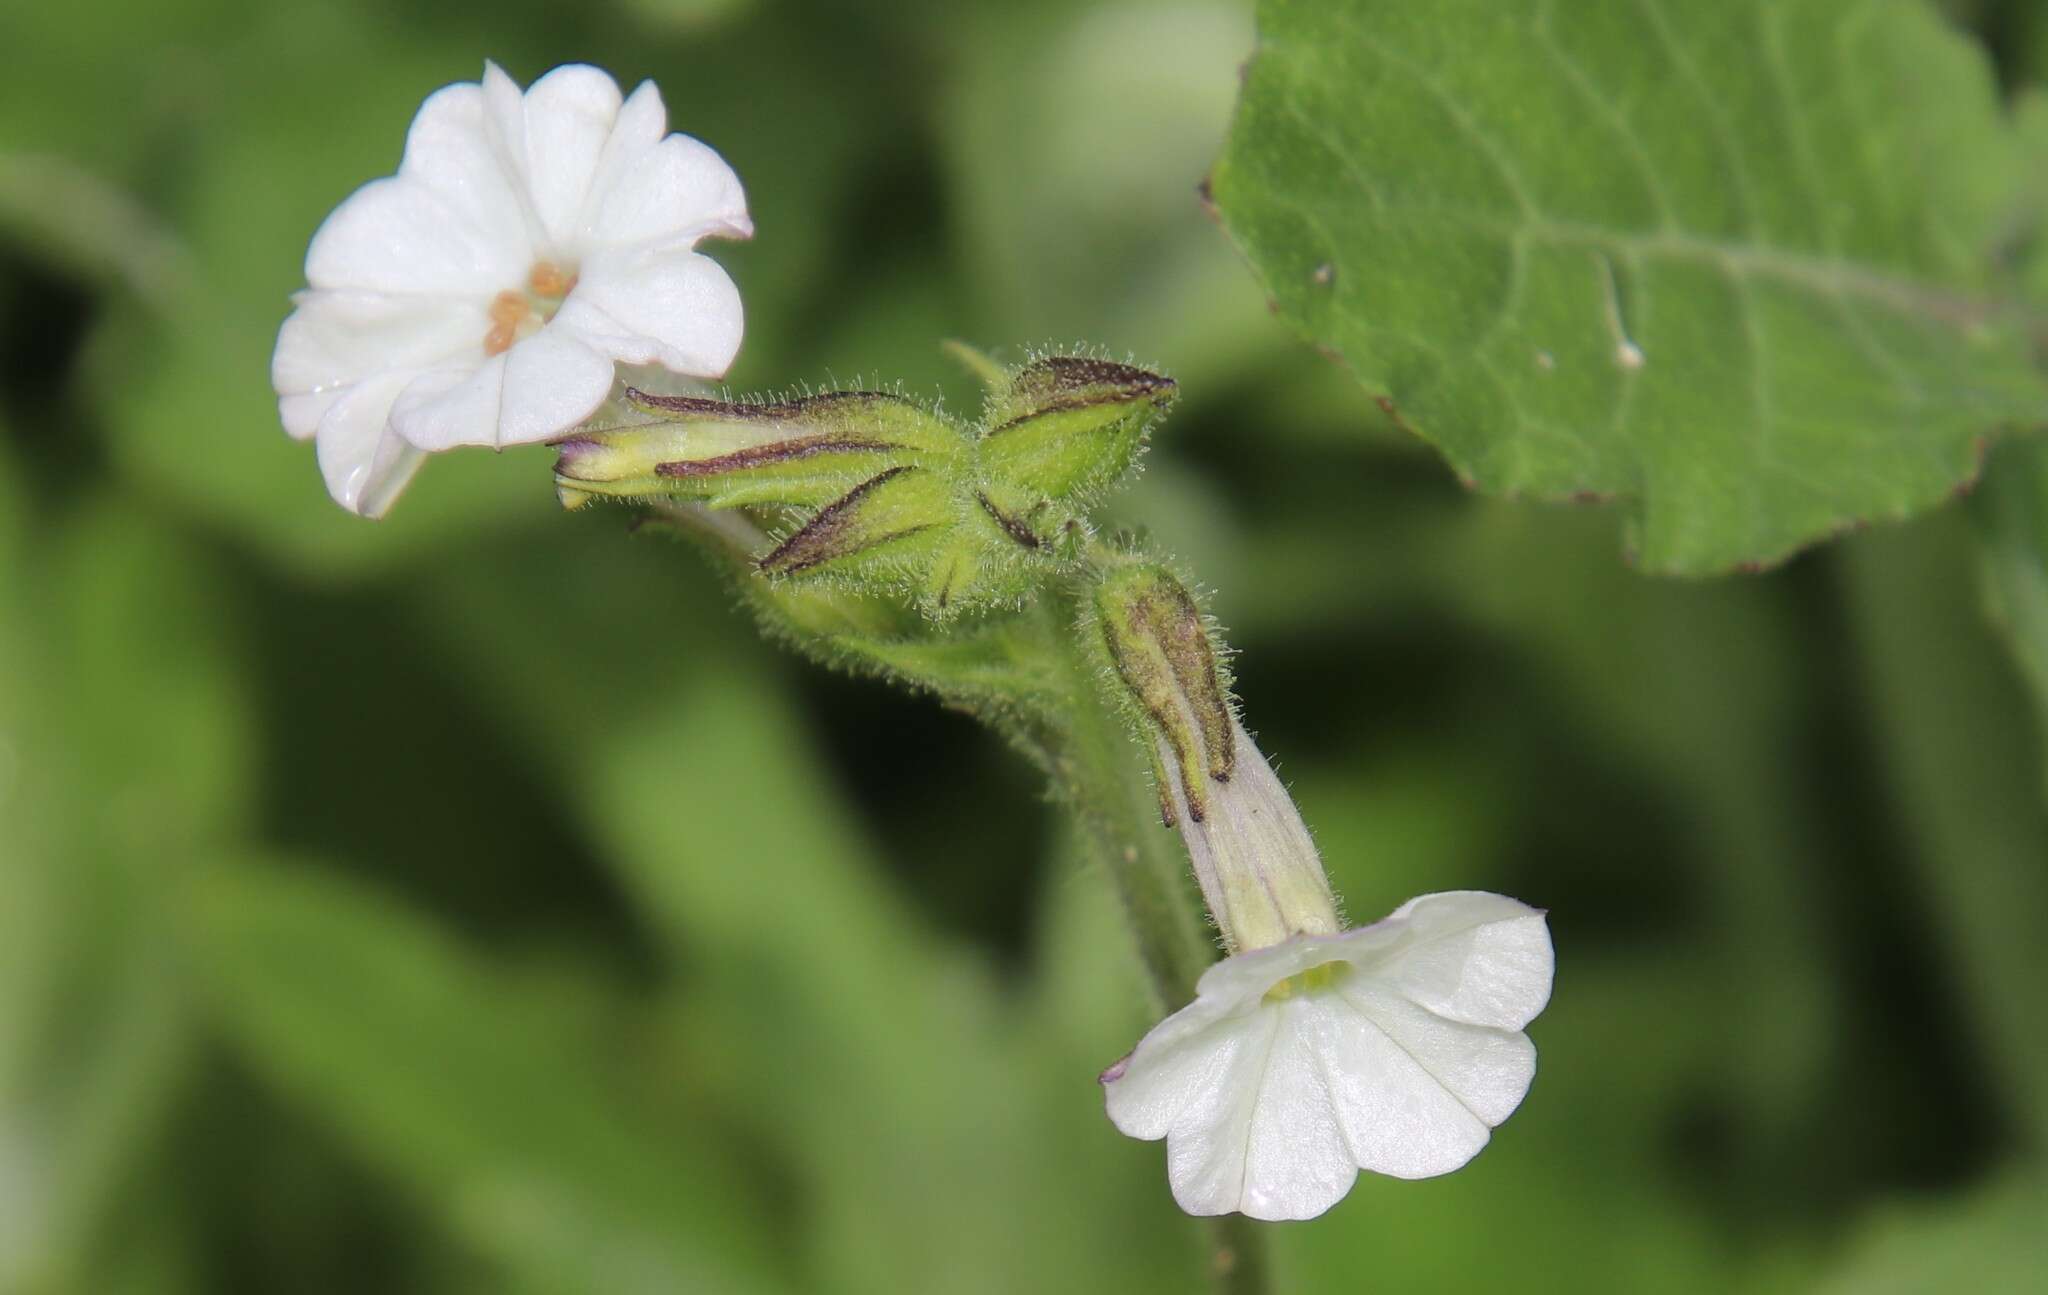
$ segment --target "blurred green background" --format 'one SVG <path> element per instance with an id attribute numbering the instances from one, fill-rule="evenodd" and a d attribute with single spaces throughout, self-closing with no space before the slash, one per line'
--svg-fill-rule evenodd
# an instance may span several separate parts
<path id="1" fill-rule="evenodd" d="M 418 101 L 496 58 L 521 82 L 575 59 L 661 84 L 675 126 L 713 142 L 747 183 L 759 236 L 715 252 L 742 285 L 751 327 L 733 382 L 748 390 L 867 378 L 974 403 L 935 345 L 1092 342 L 1174 372 L 1186 396 L 1115 518 L 1149 530 L 1214 586 L 1251 723 L 1293 784 L 1355 918 L 1428 890 L 1483 886 L 1550 908 L 1560 964 L 1531 1098 L 1469 1170 L 1422 1184 L 1367 1178 L 1324 1220 L 1269 1230 L 1281 1290 L 2047 1290 L 2048 781 L 2023 684 L 1985 621 L 1968 506 L 1830 546 L 1762 579 L 1656 584 L 1620 565 L 1612 516 L 1469 497 L 1428 451 L 1379 424 L 1348 380 L 1285 336 L 1193 192 L 1218 147 L 1252 22 L 1236 0 L 936 3 L 104 0 L 0 8 L 0 1176 L 0 1292 L 464 1291 L 1180 1292 L 1202 1288 L 1202 1230 L 1171 1206 L 1161 1149 L 1113 1133 L 1093 1078 L 1155 1019 L 1104 878 L 1081 867 L 1027 767 L 969 721 L 767 647 L 690 551 L 627 533 L 622 512 L 559 513 L 542 449 L 437 459 L 384 524 L 344 515 L 275 417 L 266 364 L 313 228 L 357 183 L 391 171 Z M 2029 0 L 1951 5 L 1991 42 L 2011 85 L 2048 70 L 2048 14 Z"/>

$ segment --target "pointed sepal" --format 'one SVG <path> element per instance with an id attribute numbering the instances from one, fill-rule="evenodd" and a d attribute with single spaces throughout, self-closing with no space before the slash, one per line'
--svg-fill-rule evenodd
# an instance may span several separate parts
<path id="1" fill-rule="evenodd" d="M 982 462 L 992 480 L 1054 499 L 1085 501 L 1121 478 L 1133 464 L 1148 431 L 1178 395 L 1173 379 L 1133 366 L 1085 357 L 1048 355 L 1014 371 L 1005 390 L 991 396 L 981 443 Z"/>

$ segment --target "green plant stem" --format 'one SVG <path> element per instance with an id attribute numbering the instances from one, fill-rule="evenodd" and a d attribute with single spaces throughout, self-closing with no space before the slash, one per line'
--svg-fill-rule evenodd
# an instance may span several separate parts
<path id="1" fill-rule="evenodd" d="M 1095 659 L 1077 639 L 1076 593 L 1049 594 L 999 636 L 1004 667 L 976 655 L 972 674 L 962 674 L 960 660 L 890 635 L 878 604 L 825 591 L 800 591 L 758 579 L 744 557 L 753 538 L 698 506 L 672 505 L 654 509 L 672 527 L 711 542 L 768 628 L 820 664 L 876 674 L 934 694 L 1001 731 L 1046 772 L 1056 797 L 1075 815 L 1094 861 L 1111 881 L 1129 923 L 1159 1011 L 1176 1010 L 1193 998 L 1196 981 L 1219 951 L 1198 914 L 1202 911 L 1178 836 L 1161 821 L 1159 797 L 1137 739 L 1108 701 Z M 1254 1221 L 1228 1216 L 1205 1221 L 1210 1268 L 1223 1295 L 1262 1295 L 1270 1289 L 1262 1233 Z"/>
<path id="2" fill-rule="evenodd" d="M 1265 1244 L 1264 1225 L 1241 1215 L 1232 1214 L 1206 1220 L 1208 1234 L 1212 1245 L 1211 1270 L 1221 1295 L 1264 1295 L 1273 1289 Z"/>
<path id="3" fill-rule="evenodd" d="M 1055 717 L 1040 756 L 1062 801 L 1076 814 L 1095 860 L 1112 881 L 1162 1009 L 1175 1009 L 1193 998 L 1195 981 L 1217 955 L 1216 945 L 1197 916 L 1200 908 L 1177 835 L 1161 821 L 1158 796 L 1141 753 L 1125 725 L 1104 699 L 1091 661 L 1075 649 L 1069 616 L 1038 640 L 1059 657 L 1069 685 L 1061 691 L 1067 703 Z"/>
<path id="4" fill-rule="evenodd" d="M 1219 952 L 1210 932 L 1196 917 L 1200 906 L 1177 835 L 1160 821 L 1158 796 L 1137 743 L 1103 696 L 1092 663 L 1074 643 L 1072 608 L 1063 608 L 1067 620 L 1045 636 L 1048 650 L 1059 654 L 1072 681 L 1056 738 L 1040 756 L 1062 799 L 1076 814 L 1087 842 L 1114 885 L 1162 1010 L 1175 1010 L 1193 998 L 1195 982 Z M 1271 1288 L 1261 1225 L 1236 1214 L 1204 1220 L 1209 1268 L 1222 1295 L 1265 1295 Z"/>

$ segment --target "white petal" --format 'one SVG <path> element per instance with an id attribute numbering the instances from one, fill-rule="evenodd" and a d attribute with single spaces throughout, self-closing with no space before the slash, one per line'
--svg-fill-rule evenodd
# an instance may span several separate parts
<path id="1" fill-rule="evenodd" d="M 494 64 L 486 68 L 484 87 L 487 111 L 498 142 L 514 173 L 523 180 L 526 194 L 555 255 L 578 250 L 581 220 L 599 163 L 621 109 L 622 97 L 611 76 L 586 64 L 558 67 L 538 80 L 515 103 L 516 87 Z"/>
<path id="2" fill-rule="evenodd" d="M 509 177 L 515 181 L 523 201 L 526 195 L 527 174 L 525 141 L 524 98 L 522 90 L 495 62 L 487 60 L 480 85 L 487 138 L 499 156 Z"/>
<path id="3" fill-rule="evenodd" d="M 607 195 L 623 181 L 639 172 L 666 132 L 666 109 L 652 81 L 642 83 L 623 103 L 601 151 L 578 219 L 577 232 L 582 243 L 579 249 L 623 241 L 596 235 L 596 221 Z"/>
<path id="4" fill-rule="evenodd" d="M 1302 1032 L 1300 1004 L 1263 1003 L 1253 1009 L 1204 1021 L 1188 1033 L 1189 1014 L 1199 1015 L 1199 1002 L 1149 1034 L 1132 1056 L 1103 1076 L 1107 1111 L 1119 1130 L 1132 1137 L 1168 1139 L 1168 1174 L 1176 1202 L 1190 1214 L 1209 1215 L 1240 1211 L 1262 1218 L 1307 1218 L 1324 1211 L 1347 1191 L 1357 1172 L 1311 1046 L 1320 1037 Z"/>
<path id="5" fill-rule="evenodd" d="M 554 320 L 555 326 L 569 328 L 618 362 L 632 364 L 658 363 L 675 372 L 703 378 L 722 377 L 736 355 L 745 328 L 738 290 L 721 267 L 707 257 L 683 249 L 603 252 L 585 260 L 578 284 Z"/>
<path id="6" fill-rule="evenodd" d="M 599 176 L 611 175 L 621 166 L 630 167 L 634 158 L 657 144 L 667 132 L 666 108 L 658 89 L 652 81 L 643 81 L 625 101 L 619 111 L 599 165 Z"/>
<path id="7" fill-rule="evenodd" d="M 1161 1023 L 1102 1078 L 1108 1115 L 1120 1130 L 1133 1137 L 1168 1140 L 1168 1165 L 1176 1199 L 1191 1213 L 1243 1212 L 1262 1219 L 1312 1218 L 1342 1198 L 1359 1167 L 1409 1179 L 1446 1173 L 1466 1163 L 1524 1098 L 1534 1077 L 1535 1048 L 1518 1029 L 1548 1000 L 1552 951 L 1541 913 L 1503 897 L 1466 892 L 1422 897 L 1375 925 L 1329 937 L 1303 937 L 1225 959 L 1203 974 L 1196 1001 Z M 1296 981 L 1279 995 L 1267 996 L 1281 982 L 1330 963 L 1345 964 L 1325 981 Z"/>
<path id="8" fill-rule="evenodd" d="M 434 190 L 479 239 L 500 250 L 506 262 L 523 268 L 535 260 L 534 241 L 538 232 L 529 222 L 523 191 L 524 179 L 510 172 L 504 155 L 495 147 L 486 120 L 486 100 L 483 88 L 474 82 L 447 86 L 430 96 L 417 113 L 408 133 L 400 175 Z M 519 286 L 516 278 L 496 284 L 499 290 Z"/>
<path id="9" fill-rule="evenodd" d="M 400 392 L 390 417 L 392 429 L 411 444 L 425 451 L 439 451 L 463 445 L 496 445 L 497 430 L 502 407 L 506 354 L 493 356 L 469 373 L 445 372 L 422 375 Z"/>
<path id="10" fill-rule="evenodd" d="M 1524 1035 L 1441 1021 L 1400 1000 L 1376 1001 L 1362 990 L 1346 989 L 1317 1001 L 1320 1046 L 1335 1112 L 1360 1167 L 1400 1178 L 1422 1178 L 1451 1172 L 1467 1163 L 1488 1141 L 1491 1128 L 1512 1112 L 1533 1079 L 1535 1050 Z M 1372 1012 L 1359 1008 L 1361 1000 L 1375 1002 Z M 1406 1015 L 1388 1004 L 1404 1004 Z"/>
<path id="11" fill-rule="evenodd" d="M 1335 1108 L 1328 1064 L 1322 1053 L 1330 1034 L 1328 1005 L 1314 998 L 1296 998 L 1264 1009 L 1279 1021 L 1253 1104 L 1254 1112 L 1248 1132 L 1240 1198 L 1233 1208 L 1261 1220 L 1308 1219 L 1324 1213 L 1350 1190 L 1359 1167 Z"/>
<path id="12" fill-rule="evenodd" d="M 397 369 L 415 370 L 483 360 L 482 342 L 491 325 L 482 303 L 464 299 L 400 296 L 358 292 L 317 291 L 301 294 L 294 310 L 281 327 L 272 360 L 272 384 L 281 397 L 329 392 L 374 374 Z"/>
<path id="13" fill-rule="evenodd" d="M 748 238 L 754 232 L 740 180 L 720 155 L 709 146 L 689 136 L 671 135 L 625 162 L 609 160 L 594 185 L 587 233 L 591 246 L 620 246 L 650 242 L 691 246 L 704 237 Z M 635 101 L 653 89 L 649 84 L 634 94 Z"/>
<path id="14" fill-rule="evenodd" d="M 427 456 L 422 452 L 387 430 L 380 443 L 356 506 L 356 511 L 366 518 L 380 519 L 408 486 Z"/>
<path id="15" fill-rule="evenodd" d="M 319 423 L 335 402 L 347 392 L 345 387 L 318 392 L 280 395 L 279 400 L 280 418 L 288 433 L 295 439 L 303 440 L 315 436 Z"/>
<path id="16" fill-rule="evenodd" d="M 553 323 L 456 383 L 439 374 L 423 377 L 400 395 L 392 416 L 393 428 L 412 444 L 426 450 L 441 450 L 460 445 L 504 446 L 550 440 L 577 426 L 601 405 L 612 387 L 613 364 L 570 331 Z"/>
<path id="17" fill-rule="evenodd" d="M 1361 976 L 1340 985 L 1328 1004 L 1334 1012 L 1342 1003 L 1356 1010 L 1430 1078 L 1434 1086 L 1452 1095 L 1473 1117 L 1490 1127 L 1502 1123 L 1520 1104 L 1533 1080 L 1536 1056 L 1534 1046 L 1522 1032 L 1450 1020 L 1420 1007 L 1398 992 Z M 1373 1031 L 1353 1029 L 1361 1037 Z"/>
<path id="18" fill-rule="evenodd" d="M 497 442 L 500 446 L 547 441 L 572 429 L 595 412 L 611 391 L 615 366 L 567 329 L 551 326 L 514 346 L 507 356 L 504 401 Z"/>
<path id="19" fill-rule="evenodd" d="M 1239 1208 L 1251 1130 L 1263 1071 L 1273 1048 L 1280 1021 L 1276 1013 L 1253 1013 L 1211 1030 L 1199 1052 L 1199 1065 L 1185 1072 L 1180 1108 L 1168 1132 L 1168 1177 L 1177 1203 L 1190 1214 L 1224 1214 Z"/>
<path id="20" fill-rule="evenodd" d="M 410 480 L 425 457 L 389 430 L 387 422 L 393 399 L 413 375 L 402 371 L 377 375 L 350 387 L 333 401 L 318 424 L 316 439 L 317 459 L 332 498 L 343 506 L 370 518 L 382 515 Z"/>
<path id="21" fill-rule="evenodd" d="M 1101 1075 L 1109 1119 L 1126 1135 L 1147 1141 L 1165 1137 L 1181 1120 L 1182 1115 L 1221 1079 L 1216 1054 L 1237 1034 L 1262 1024 L 1252 1006 L 1228 1013 L 1218 1012 L 1210 999 L 1199 1000 L 1167 1018 L 1147 1034 L 1136 1050 Z"/>
<path id="22" fill-rule="evenodd" d="M 1384 957 L 1372 961 L 1376 974 L 1398 985 L 1404 994 L 1431 1012 L 1455 1020 L 1519 1031 L 1547 1005 L 1552 987 L 1555 955 L 1542 912 L 1508 898 L 1483 891 L 1434 893 L 1410 901 L 1382 922 L 1368 929 L 1406 930 L 1406 938 Z"/>
<path id="23" fill-rule="evenodd" d="M 376 179 L 360 188 L 331 213 L 314 236 L 307 255 L 306 277 L 315 289 L 354 289 L 394 294 L 437 294 L 487 299 L 508 286 L 523 284 L 528 267 L 522 248 L 501 242 L 472 227 L 461 211 L 433 189 L 409 176 Z"/>

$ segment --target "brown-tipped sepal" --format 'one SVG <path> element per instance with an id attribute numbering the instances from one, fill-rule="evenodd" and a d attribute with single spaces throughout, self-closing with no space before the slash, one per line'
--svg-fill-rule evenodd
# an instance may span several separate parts
<path id="1" fill-rule="evenodd" d="M 1300 935 L 1327 936 L 1341 929 L 1336 899 L 1299 811 L 1230 706 L 1220 650 L 1192 592 L 1169 568 L 1153 560 L 1130 556 L 1113 559 L 1101 570 L 1084 631 L 1092 631 L 1106 653 L 1111 694 L 1150 753 L 1164 823 L 1178 830 L 1217 930 L 1231 953 L 1270 947 Z"/>
<path id="2" fill-rule="evenodd" d="M 1174 380 L 1143 368 L 1087 357 L 1047 355 L 1013 372 L 1006 389 L 992 396 L 981 444 L 984 467 L 993 480 L 1054 499 L 1083 500 L 1119 480 L 1131 467 L 1151 426 L 1178 395 Z"/>
<path id="3" fill-rule="evenodd" d="M 1226 682 L 1207 622 L 1189 589 L 1166 567 L 1153 561 L 1134 561 L 1109 568 L 1095 590 L 1094 612 L 1109 659 L 1129 705 L 1164 744 L 1176 768 L 1162 772 L 1177 778 L 1189 815 L 1199 822 L 1207 812 L 1209 782 L 1227 780 L 1235 769 L 1235 740 Z M 1175 819 L 1171 798 L 1162 786 L 1162 811 L 1170 824 Z"/>
<path id="4" fill-rule="evenodd" d="M 614 426 L 588 427 L 557 443 L 556 485 L 565 507 L 576 507 L 593 497 L 695 499 L 717 507 L 769 504 L 821 509 L 878 473 L 897 467 L 938 467 L 960 453 L 965 442 L 956 428 L 912 402 L 883 392 L 839 392 L 779 402 L 735 402 L 688 396 L 659 396 L 628 390 L 625 400 L 634 412 Z"/>
<path id="5" fill-rule="evenodd" d="M 770 575 L 794 575 L 811 572 L 827 572 L 850 577 L 870 576 L 900 586 L 908 575 L 927 567 L 933 550 L 943 542 L 955 511 L 944 479 L 914 466 L 900 465 L 878 472 L 817 511 L 809 520 L 757 560 L 758 569 Z"/>
<path id="6" fill-rule="evenodd" d="M 605 497 L 646 502 L 682 500 L 749 512 L 747 524 L 779 537 L 750 553 L 762 574 L 787 578 L 818 574 L 846 581 L 864 594 L 909 598 L 932 620 L 1028 603 L 1051 580 L 1080 571 L 1091 534 L 1086 512 L 1098 493 L 1130 469 L 1148 428 L 1176 394 L 1171 379 L 1133 366 L 1082 357 L 1048 355 L 1011 370 L 977 356 L 977 368 L 992 390 L 980 425 L 971 426 L 887 392 L 843 391 L 778 401 L 738 401 L 629 392 L 590 424 L 557 443 L 556 487 L 565 508 Z"/>

